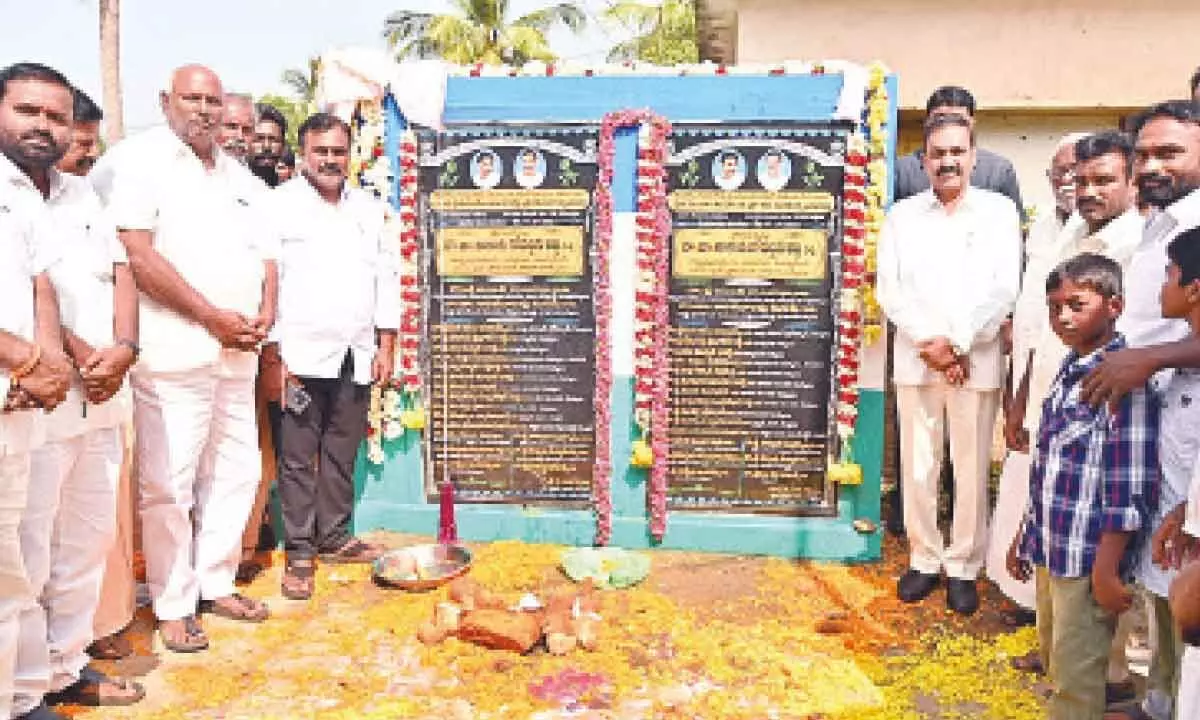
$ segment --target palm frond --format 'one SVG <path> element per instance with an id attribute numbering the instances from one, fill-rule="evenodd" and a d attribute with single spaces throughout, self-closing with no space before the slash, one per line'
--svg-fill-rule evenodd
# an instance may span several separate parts
<path id="1" fill-rule="evenodd" d="M 402 10 L 392 13 L 385 19 L 383 34 L 390 47 L 394 47 L 407 44 L 424 34 L 435 15 L 431 13 L 425 13 Z"/>
<path id="2" fill-rule="evenodd" d="M 587 17 L 585 12 L 575 2 L 562 2 L 554 5 L 531 12 L 513 21 L 512 26 L 533 28 L 544 33 L 550 30 L 552 26 L 561 23 L 573 32 L 578 33 L 586 26 Z"/>

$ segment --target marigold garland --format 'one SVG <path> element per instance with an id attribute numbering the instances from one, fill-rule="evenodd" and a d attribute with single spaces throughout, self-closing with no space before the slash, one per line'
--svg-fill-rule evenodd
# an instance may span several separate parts
<path id="1" fill-rule="evenodd" d="M 597 318 L 597 380 L 595 389 L 597 452 L 594 474 L 594 494 L 597 516 L 596 544 L 607 544 L 611 537 L 611 462 L 610 457 L 611 403 L 611 292 L 606 273 L 612 238 L 612 189 L 616 131 L 620 128 L 639 127 L 636 222 L 636 273 L 634 329 L 634 388 L 635 422 L 642 436 L 634 442 L 631 465 L 649 468 L 650 531 L 653 537 L 661 540 L 666 530 L 667 463 L 669 450 L 667 415 L 669 382 L 666 340 L 667 325 L 667 243 L 670 236 L 670 217 L 666 202 L 666 139 L 671 129 L 668 120 L 647 110 L 625 110 L 607 114 L 602 121 L 599 142 L 599 177 L 597 191 L 597 253 L 603 274 L 596 288 Z"/>
<path id="2" fill-rule="evenodd" d="M 888 141 L 888 123 L 890 104 L 886 82 L 887 70 L 881 63 L 873 63 L 869 69 L 865 131 L 868 157 L 867 170 L 865 233 L 865 281 L 861 294 L 863 317 L 863 342 L 870 346 L 883 335 L 882 316 L 875 292 L 875 274 L 877 270 L 877 246 L 885 215 L 885 208 L 888 202 L 890 173 L 887 163 Z"/>
<path id="3" fill-rule="evenodd" d="M 415 133 L 407 129 L 400 137 L 397 155 L 398 178 L 384 149 L 385 125 L 381 107 L 378 103 L 360 105 L 351 163 L 358 186 L 382 199 L 388 199 L 393 181 L 398 185 L 397 212 L 388 212 L 387 233 L 398 238 L 400 259 L 401 321 L 396 343 L 394 379 L 373 386 L 367 417 L 367 458 L 370 463 L 379 464 L 385 460 L 382 443 L 402 436 L 408 430 L 419 431 L 425 427 L 425 413 L 422 401 L 420 368 L 421 324 L 424 297 L 419 275 L 418 147 Z"/>

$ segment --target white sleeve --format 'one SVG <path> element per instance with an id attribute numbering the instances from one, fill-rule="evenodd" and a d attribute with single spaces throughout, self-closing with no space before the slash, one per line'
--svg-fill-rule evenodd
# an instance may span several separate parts
<path id="1" fill-rule="evenodd" d="M 1002 204 L 997 204 L 998 211 L 989 221 L 989 227 L 983 240 L 990 253 L 987 293 L 975 304 L 961 313 L 957 313 L 953 321 L 950 340 L 955 347 L 967 351 L 977 344 L 994 339 L 1008 315 L 1012 312 L 1019 291 L 1021 266 L 1021 241 L 1019 216 L 1013 203 L 1006 201 Z"/>
<path id="2" fill-rule="evenodd" d="M 905 293 L 902 277 L 899 246 L 902 242 L 894 213 L 888 213 L 879 237 L 877 253 L 877 299 L 887 318 L 909 339 L 918 343 L 936 337 L 939 333 L 929 322 L 929 316 Z"/>
<path id="3" fill-rule="evenodd" d="M 156 182 L 149 168 L 123 166 L 119 164 L 110 170 L 111 176 L 107 186 L 107 192 L 100 190 L 101 198 L 107 197 L 107 208 L 110 221 L 117 230 L 156 230 L 158 217 L 157 196 L 158 183 L 162 182 L 161 178 Z M 93 186 L 98 187 L 103 183 L 96 182 Z"/>
<path id="4" fill-rule="evenodd" d="M 1189 488 L 1187 504 L 1185 512 L 1184 531 L 1193 537 L 1200 538 L 1200 457 L 1198 463 L 1194 464 L 1194 468 Z"/>
<path id="5" fill-rule="evenodd" d="M 382 222 L 378 235 L 378 261 L 376 267 L 376 294 L 375 325 L 376 329 L 396 330 L 400 327 L 401 313 L 401 301 L 399 239 L 398 224 L 393 220 Z M 388 217 L 394 217 L 389 210 Z"/>

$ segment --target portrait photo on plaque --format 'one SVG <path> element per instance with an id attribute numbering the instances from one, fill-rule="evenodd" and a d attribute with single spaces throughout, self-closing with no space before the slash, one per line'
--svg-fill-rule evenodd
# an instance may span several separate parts
<path id="1" fill-rule="evenodd" d="M 744 156 L 739 151 L 727 148 L 718 152 L 713 161 L 712 174 L 714 184 L 720 189 L 730 191 L 739 189 L 744 183 L 746 178 L 747 164 Z"/>
<path id="2" fill-rule="evenodd" d="M 534 148 L 521 148 L 517 154 L 514 169 L 515 182 L 522 188 L 535 188 L 541 186 L 545 178 L 546 172 L 546 162 L 542 153 Z"/>
<path id="3" fill-rule="evenodd" d="M 776 192 L 786 187 L 791 179 L 792 169 L 791 161 L 787 154 L 778 148 L 770 148 L 764 152 L 757 162 L 756 175 L 759 184 L 765 191 Z"/>
<path id="4" fill-rule="evenodd" d="M 493 151 L 484 149 L 477 152 L 472 156 L 470 163 L 470 176 L 475 186 L 481 189 L 493 189 L 500 181 L 503 174 L 503 160 Z"/>

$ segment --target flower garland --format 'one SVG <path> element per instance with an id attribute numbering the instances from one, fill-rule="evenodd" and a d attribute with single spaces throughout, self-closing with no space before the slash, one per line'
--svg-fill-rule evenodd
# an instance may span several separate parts
<path id="1" fill-rule="evenodd" d="M 882 334 L 882 318 L 875 292 L 878 235 L 882 227 L 888 190 L 887 145 L 887 122 L 889 107 L 886 85 L 886 71 L 881 64 L 873 64 L 869 72 L 865 133 L 856 132 L 849 138 L 845 164 L 843 200 L 842 287 L 838 307 L 838 343 L 835 376 L 836 390 L 835 418 L 839 447 L 836 460 L 829 467 L 830 479 L 844 486 L 862 483 L 862 469 L 853 459 L 852 441 L 858 416 L 859 386 L 862 346 L 874 343 Z"/>
<path id="2" fill-rule="evenodd" d="M 415 133 L 405 130 L 400 139 L 398 157 L 398 212 L 388 213 L 387 234 L 398 237 L 400 246 L 401 321 L 396 344 L 396 362 L 393 380 L 377 384 L 372 388 L 367 417 L 367 460 L 377 465 L 384 461 L 383 440 L 397 439 L 408 430 L 420 431 L 425 425 L 425 413 L 421 397 L 420 357 L 423 296 L 419 278 L 419 232 L 417 198 L 418 182 L 418 151 Z M 352 151 L 352 166 L 358 186 L 385 200 L 389 195 L 394 176 L 391 162 L 384 151 L 383 139 L 385 133 L 382 109 L 376 104 L 360 106 L 358 131 Z"/>
<path id="3" fill-rule="evenodd" d="M 611 537 L 611 469 L 610 449 L 611 417 L 609 408 L 611 395 L 611 290 L 608 280 L 609 251 L 611 247 L 613 207 L 612 192 L 616 131 L 620 128 L 639 126 L 636 231 L 635 347 L 634 384 L 635 422 L 642 436 L 633 445 L 631 465 L 650 469 L 650 530 L 653 537 L 661 540 L 666 530 L 667 463 L 669 450 L 667 416 L 669 384 L 666 339 L 667 324 L 667 244 L 670 236 L 670 217 L 666 202 L 666 139 L 671 127 L 666 119 L 647 110 L 626 110 L 607 114 L 602 121 L 599 143 L 600 175 L 597 190 L 597 253 L 601 274 L 596 286 L 597 322 L 597 377 L 595 394 L 597 449 L 594 477 L 594 493 L 597 516 L 596 544 L 607 544 Z"/>
<path id="4" fill-rule="evenodd" d="M 849 139 L 845 163 L 843 201 L 842 281 L 837 312 L 838 342 L 835 375 L 836 404 L 835 409 L 836 430 L 839 441 L 838 461 L 830 467 L 830 478 L 841 484 L 856 484 L 861 482 L 861 468 L 853 463 L 851 444 L 858 415 L 859 377 L 863 316 L 862 290 L 866 287 L 866 193 L 868 160 L 866 142 L 860 134 L 855 133 Z"/>
<path id="5" fill-rule="evenodd" d="M 881 310 L 875 292 L 875 274 L 877 270 L 877 253 L 878 239 L 885 217 L 885 207 L 888 199 L 890 171 L 887 165 L 888 139 L 887 125 L 890 107 L 886 81 L 887 69 L 882 65 L 874 62 L 869 69 L 866 121 L 866 138 L 869 161 L 867 165 L 868 184 L 866 189 L 865 246 L 865 283 L 862 289 L 863 317 L 863 343 L 873 345 L 883 334 Z"/>

